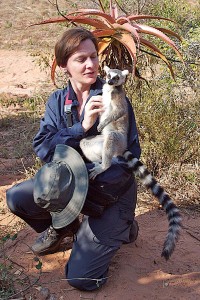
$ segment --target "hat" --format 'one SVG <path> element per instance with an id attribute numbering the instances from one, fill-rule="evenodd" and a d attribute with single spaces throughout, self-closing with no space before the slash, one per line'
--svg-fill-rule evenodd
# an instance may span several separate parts
<path id="1" fill-rule="evenodd" d="M 52 162 L 45 164 L 36 174 L 34 178 L 34 190 L 33 194 L 35 203 L 46 210 L 49 211 L 52 217 L 52 224 L 55 229 L 63 228 L 73 222 L 82 210 L 86 197 L 88 189 L 88 171 L 82 158 L 78 152 L 69 146 L 58 144 L 56 147 Z"/>

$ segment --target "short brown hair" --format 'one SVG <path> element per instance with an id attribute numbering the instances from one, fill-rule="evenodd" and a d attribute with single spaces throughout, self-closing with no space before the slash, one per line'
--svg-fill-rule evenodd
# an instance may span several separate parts
<path id="1" fill-rule="evenodd" d="M 68 59 L 71 54 L 74 53 L 79 46 L 81 42 L 87 39 L 89 39 L 93 42 L 95 47 L 98 53 L 98 46 L 97 41 L 94 35 L 88 30 L 84 28 L 80 27 L 74 27 L 76 28 L 71 28 L 66 30 L 62 36 L 58 41 L 55 46 L 55 53 L 56 61 L 58 66 L 65 67 Z"/>

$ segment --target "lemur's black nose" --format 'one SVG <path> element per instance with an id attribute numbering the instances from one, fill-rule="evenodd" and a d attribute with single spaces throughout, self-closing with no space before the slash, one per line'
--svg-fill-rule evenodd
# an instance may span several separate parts
<path id="1" fill-rule="evenodd" d="M 108 79 L 108 84 L 111 85 L 115 84 L 114 83 L 114 82 L 111 78 L 109 81 Z"/>

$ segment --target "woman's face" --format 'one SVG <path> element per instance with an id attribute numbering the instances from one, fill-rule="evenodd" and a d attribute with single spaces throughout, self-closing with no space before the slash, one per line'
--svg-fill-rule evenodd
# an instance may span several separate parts
<path id="1" fill-rule="evenodd" d="M 65 70 L 66 69 L 70 77 L 70 80 L 74 82 L 76 84 L 84 86 L 89 86 L 95 82 L 97 77 L 99 64 L 97 52 L 93 42 L 89 39 L 86 40 L 81 42 L 77 50 L 69 57 L 66 66 Z"/>

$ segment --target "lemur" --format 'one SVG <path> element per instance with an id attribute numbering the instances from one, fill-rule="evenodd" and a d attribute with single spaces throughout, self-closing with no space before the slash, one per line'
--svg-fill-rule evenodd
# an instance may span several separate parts
<path id="1" fill-rule="evenodd" d="M 92 180 L 99 174 L 103 172 L 110 167 L 112 158 L 118 156 L 123 156 L 134 174 L 139 177 L 146 188 L 151 190 L 152 194 L 158 199 L 168 218 L 169 224 L 168 232 L 163 246 L 162 255 L 167 261 L 175 249 L 175 245 L 179 237 L 182 225 L 181 222 L 181 216 L 178 209 L 169 196 L 151 174 L 143 163 L 136 158 L 134 158 L 131 152 L 127 150 L 128 115 L 128 103 L 122 85 L 125 81 L 128 74 L 128 70 L 111 69 L 105 65 L 104 69 L 106 73 L 106 81 L 103 87 L 102 99 L 105 110 L 100 116 L 99 123 L 97 130 L 102 133 L 100 135 L 88 137 L 81 140 L 80 147 L 85 157 L 94 163 L 94 167 L 89 175 Z"/>
<path id="2" fill-rule="evenodd" d="M 114 70 L 110 69 L 106 66 L 104 68 L 107 74 L 106 82 L 103 86 L 103 91 L 102 96 L 103 100 L 104 112 L 100 115 L 99 124 L 97 128 L 98 132 L 101 132 L 101 134 L 94 137 L 89 137 L 81 140 L 80 145 L 82 151 L 86 158 L 95 163 L 95 167 L 90 171 L 90 178 L 94 179 L 97 175 L 109 168 L 111 164 L 112 157 L 122 155 L 127 148 L 128 115 L 128 109 L 127 102 L 125 99 L 125 95 L 122 86 L 128 74 L 127 70 L 122 71 L 115 69 Z"/>

